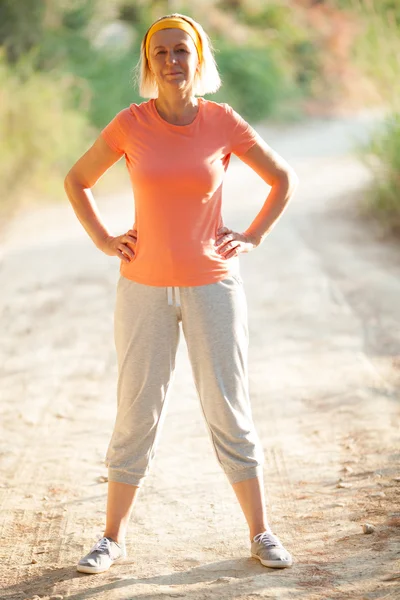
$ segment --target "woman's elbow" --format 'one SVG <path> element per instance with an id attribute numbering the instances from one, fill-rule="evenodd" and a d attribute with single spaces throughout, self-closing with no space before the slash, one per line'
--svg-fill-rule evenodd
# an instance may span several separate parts
<path id="1" fill-rule="evenodd" d="M 72 169 L 65 175 L 64 184 L 64 189 L 68 198 L 72 204 L 77 202 L 81 196 L 81 191 L 87 187 L 77 178 Z"/>
<path id="2" fill-rule="evenodd" d="M 69 171 L 65 177 L 64 182 L 64 188 L 66 191 L 78 188 L 83 189 L 90 188 L 92 184 L 88 181 L 85 181 L 85 179 L 80 172 L 76 170 L 73 166 Z"/>
<path id="3" fill-rule="evenodd" d="M 288 174 L 289 184 L 290 184 L 290 188 L 292 191 L 293 193 L 297 188 L 298 186 L 300 181 L 298 176 L 294 169 L 290 168 L 290 170 Z"/>
<path id="4" fill-rule="evenodd" d="M 282 170 L 276 182 L 280 185 L 285 187 L 289 190 L 292 195 L 299 184 L 299 177 L 295 171 L 292 167 L 288 167 Z"/>
<path id="5" fill-rule="evenodd" d="M 65 177 L 64 182 L 64 189 L 68 197 L 70 197 L 71 190 L 73 186 L 72 187 L 72 182 L 71 171 L 69 171 Z"/>
<path id="6" fill-rule="evenodd" d="M 71 171 L 69 171 L 65 177 L 64 180 L 64 188 L 67 193 L 70 188 L 71 184 Z"/>

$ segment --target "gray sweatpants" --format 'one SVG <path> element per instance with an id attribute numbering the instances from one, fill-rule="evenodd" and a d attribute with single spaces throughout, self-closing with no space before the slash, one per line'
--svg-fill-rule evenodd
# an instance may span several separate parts
<path id="1" fill-rule="evenodd" d="M 198 394 L 216 457 L 231 484 L 261 475 L 264 461 L 263 449 L 254 427 L 248 391 L 247 360 L 248 338 L 246 297 L 240 277 L 233 275 L 220 282 L 201 286 L 170 288 L 142 285 L 121 276 L 118 283 L 115 316 L 115 339 L 119 371 L 116 421 L 106 456 L 109 480 L 134 485 L 140 487 L 151 466 L 166 413 L 168 392 L 174 369 L 179 337 L 179 322 L 181 321 Z"/>

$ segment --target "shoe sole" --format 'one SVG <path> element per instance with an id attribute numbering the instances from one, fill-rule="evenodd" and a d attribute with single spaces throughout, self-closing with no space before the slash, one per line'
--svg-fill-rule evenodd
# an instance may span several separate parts
<path id="1" fill-rule="evenodd" d="M 264 560 L 259 556 L 255 554 L 251 553 L 251 557 L 258 559 L 264 566 L 272 568 L 284 568 L 291 567 L 293 563 L 290 561 L 285 562 L 283 561 L 272 561 Z"/>
<path id="2" fill-rule="evenodd" d="M 107 568 L 95 567 L 88 566 L 82 565 L 77 564 L 77 571 L 80 572 L 88 574 L 97 574 L 102 573 L 108 571 L 111 566 L 116 563 L 121 561 L 127 557 L 123 556 L 113 561 Z"/>

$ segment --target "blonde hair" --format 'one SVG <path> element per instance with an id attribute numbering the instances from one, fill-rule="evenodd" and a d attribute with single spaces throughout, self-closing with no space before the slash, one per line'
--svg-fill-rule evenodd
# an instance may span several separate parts
<path id="1" fill-rule="evenodd" d="M 179 13 L 173 13 L 162 17 L 156 20 L 155 23 L 167 18 L 175 17 L 179 17 L 190 23 L 197 32 L 200 38 L 202 46 L 202 59 L 195 76 L 193 94 L 200 95 L 216 92 L 222 84 L 214 56 L 212 44 L 210 39 L 200 24 L 190 17 Z M 138 62 L 134 69 L 134 77 L 135 81 L 138 86 L 140 96 L 144 98 L 157 98 L 158 94 L 158 87 L 153 74 L 150 70 L 145 51 L 147 35 L 154 23 L 148 29 L 141 42 L 140 57 Z"/>

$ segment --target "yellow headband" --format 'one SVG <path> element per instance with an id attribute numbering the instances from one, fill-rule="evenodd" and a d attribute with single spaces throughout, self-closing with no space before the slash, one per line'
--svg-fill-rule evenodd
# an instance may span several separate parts
<path id="1" fill-rule="evenodd" d="M 161 20 L 152 25 L 147 34 L 146 39 L 145 51 L 147 60 L 149 59 L 149 48 L 151 36 L 158 31 L 171 28 L 177 28 L 182 30 L 189 34 L 195 43 L 200 64 L 202 60 L 202 46 L 200 37 L 196 29 L 187 21 L 179 17 L 169 17 Z"/>

